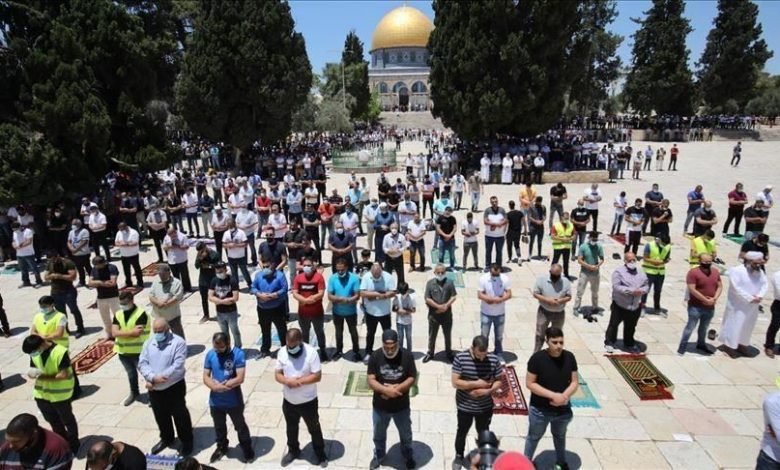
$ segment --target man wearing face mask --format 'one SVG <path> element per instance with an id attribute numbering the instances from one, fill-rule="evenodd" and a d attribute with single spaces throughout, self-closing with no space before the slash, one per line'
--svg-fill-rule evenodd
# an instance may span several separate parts
<path id="1" fill-rule="evenodd" d="M 642 261 L 642 268 L 647 276 L 654 292 L 653 299 L 653 313 L 661 315 L 662 311 L 660 304 L 662 290 L 665 277 L 665 266 L 670 260 L 670 254 L 671 250 L 670 239 L 665 235 L 658 235 L 654 241 L 646 244 Z M 642 304 L 646 304 L 647 298 L 647 294 L 642 297 Z"/>
<path id="2" fill-rule="evenodd" d="M 222 238 L 223 245 L 226 249 L 228 264 L 233 275 L 237 281 L 240 271 L 247 285 L 251 286 L 252 279 L 248 270 L 246 247 L 248 243 L 246 232 L 238 228 L 233 220 L 228 220 L 228 229 L 224 234 Z M 261 247 L 261 257 L 262 255 L 262 245 Z"/>
<path id="3" fill-rule="evenodd" d="M 114 339 L 114 351 L 117 355 L 127 375 L 130 388 L 130 394 L 122 404 L 129 407 L 139 396 L 138 376 L 137 371 L 139 358 L 144 342 L 149 338 L 151 321 L 147 313 L 139 306 L 135 305 L 133 292 L 123 291 L 119 297 L 119 308 L 114 315 L 111 328 L 111 334 Z"/>
<path id="4" fill-rule="evenodd" d="M 729 285 L 726 307 L 723 318 L 719 338 L 729 355 L 733 358 L 750 355 L 750 338 L 758 317 L 760 303 L 765 296 L 768 288 L 768 282 L 767 277 L 762 268 L 764 261 L 762 252 L 748 252 L 744 258 L 744 264 L 728 269 Z"/>
<path id="5" fill-rule="evenodd" d="M 102 439 L 93 443 L 87 452 L 86 458 L 87 464 L 87 470 L 130 470 L 146 468 L 147 463 L 146 458 L 142 451 L 136 447 L 119 441 L 112 441 Z"/>
<path id="6" fill-rule="evenodd" d="M 56 255 L 48 261 L 44 279 L 50 282 L 51 290 L 51 296 L 53 297 L 56 309 L 61 312 L 66 313 L 66 306 L 75 320 L 77 328 L 77 338 L 85 334 L 84 324 L 77 300 L 78 296 L 78 291 L 73 285 L 73 281 L 77 279 L 77 274 L 75 264 L 65 258 Z M 110 321 L 110 314 L 103 318 L 107 325 Z"/>
<path id="7" fill-rule="evenodd" d="M 286 346 L 279 349 L 275 369 L 275 381 L 283 385 L 283 400 L 282 409 L 286 425 L 287 451 L 282 458 L 280 466 L 285 467 L 300 457 L 301 447 L 298 439 L 300 419 L 303 419 L 311 436 L 317 465 L 327 466 L 327 457 L 325 453 L 325 445 L 319 420 L 317 388 L 316 384 L 321 380 L 322 375 L 320 359 L 315 348 L 303 342 L 303 337 L 301 331 L 295 327 L 286 332 Z"/>
<path id="8" fill-rule="evenodd" d="M 183 298 L 183 288 L 180 280 L 172 276 L 170 267 L 166 264 L 157 264 L 158 278 L 152 283 L 149 296 L 149 301 L 153 308 L 153 314 L 155 318 L 162 318 L 166 320 L 170 328 L 174 333 L 182 338 L 185 338 L 181 320 L 181 311 L 180 304 Z"/>
<path id="9" fill-rule="evenodd" d="M 174 276 L 181 280 L 183 288 L 187 292 L 191 292 L 192 288 L 189 274 L 188 261 L 189 238 L 173 226 L 171 226 L 163 242 L 163 249 L 167 252 L 168 263 Z"/>
<path id="10" fill-rule="evenodd" d="M 357 246 L 356 239 L 358 235 L 359 219 L 354 207 L 350 202 L 344 205 L 344 212 L 338 216 L 338 223 L 340 223 L 346 233 L 350 235 L 354 240 L 351 253 L 354 260 L 357 260 Z"/>
<path id="11" fill-rule="evenodd" d="M 239 210 L 235 218 L 235 227 L 239 230 L 243 231 L 246 238 L 246 245 L 249 249 L 249 252 L 251 256 L 251 266 L 257 266 L 257 254 L 255 246 L 255 234 L 259 227 L 257 215 L 247 207 L 242 207 Z"/>
<path id="12" fill-rule="evenodd" d="M 114 245 L 119 248 L 121 263 L 123 268 L 125 279 L 125 288 L 132 288 L 133 286 L 131 275 L 131 266 L 135 273 L 136 281 L 136 285 L 140 288 L 144 287 L 143 277 L 139 259 L 140 243 L 140 236 L 137 230 L 129 226 L 124 222 L 119 222 L 118 229 L 115 239 Z"/>
<path id="13" fill-rule="evenodd" d="M 642 225 L 644 222 L 645 212 L 642 206 L 642 200 L 638 197 L 635 201 L 634 206 L 630 207 L 625 210 L 626 231 L 626 243 L 624 249 L 624 253 L 628 253 L 630 251 L 635 255 L 637 254 L 642 235 Z"/>
<path id="14" fill-rule="evenodd" d="M 195 261 L 195 268 L 199 271 L 198 282 L 198 287 L 201 300 L 201 304 L 203 316 L 199 322 L 204 323 L 210 319 L 208 304 L 209 298 L 209 287 L 215 277 L 215 265 L 220 262 L 219 255 L 204 242 L 198 242 L 196 246 L 197 253 Z"/>
<path id="15" fill-rule="evenodd" d="M 229 228 L 229 223 L 233 219 L 227 215 L 221 207 L 216 207 L 214 213 L 211 218 L 211 226 L 213 231 L 215 243 L 215 249 L 221 260 L 222 259 L 224 235 Z"/>
<path id="16" fill-rule="evenodd" d="M 374 247 L 374 238 L 375 230 L 374 226 L 379 209 L 379 204 L 377 198 L 373 196 L 370 202 L 363 210 L 363 216 L 366 222 L 366 236 L 367 234 L 366 246 L 370 249 Z"/>
<path id="17" fill-rule="evenodd" d="M 217 262 L 214 266 L 215 275 L 210 284 L 208 292 L 208 300 L 216 305 L 217 321 L 223 334 L 228 335 L 229 331 L 233 336 L 233 342 L 237 348 L 242 348 L 242 342 L 238 322 L 238 315 L 237 304 L 239 297 L 239 289 L 237 279 L 228 274 L 226 265 L 221 262 Z"/>
<path id="18" fill-rule="evenodd" d="M 371 355 L 367 366 L 368 385 L 373 391 L 372 410 L 374 453 L 369 468 L 373 470 L 379 468 L 386 454 L 386 433 L 391 419 L 395 423 L 399 436 L 402 454 L 405 460 L 405 469 L 416 469 L 412 446 L 412 428 L 409 392 L 417 377 L 417 369 L 411 352 L 399 346 L 397 333 L 391 329 L 387 329 L 382 336 L 383 347 Z"/>
<path id="19" fill-rule="evenodd" d="M 388 274 L 396 273 L 398 283 L 405 282 L 405 276 L 403 266 L 403 251 L 407 248 L 408 243 L 405 237 L 399 233 L 399 229 L 398 224 L 394 223 L 390 225 L 390 233 L 386 235 L 383 240 L 382 247 L 385 256 L 384 269 Z"/>
<path id="20" fill-rule="evenodd" d="M 67 246 L 69 253 L 69 257 L 76 267 L 79 278 L 79 282 L 78 286 L 82 287 L 86 286 L 86 276 L 89 269 L 90 252 L 89 241 L 89 231 L 82 226 L 81 220 L 77 219 L 73 219 L 70 231 L 67 238 Z"/>
<path id="21" fill-rule="evenodd" d="M 538 352 L 544 343 L 546 329 L 551 326 L 562 329 L 565 321 L 565 305 L 571 298 L 571 283 L 566 277 L 562 277 L 562 269 L 560 264 L 553 264 L 550 269 L 549 276 L 544 275 L 538 276 L 532 292 L 534 297 L 539 301 L 536 322 L 535 347 L 534 352 Z"/>
<path id="22" fill-rule="evenodd" d="M 374 247 L 375 251 L 375 262 L 383 263 L 385 259 L 385 254 L 382 248 L 385 236 L 390 232 L 390 226 L 397 221 L 396 219 L 390 211 L 387 203 L 385 201 L 379 205 L 379 211 L 376 216 L 374 225 L 375 233 Z"/>
<path id="23" fill-rule="evenodd" d="M 435 346 L 439 328 L 441 328 L 443 333 L 447 360 L 451 362 L 454 357 L 451 344 L 453 320 L 452 305 L 456 300 L 457 293 L 453 281 L 446 277 L 446 271 L 443 264 L 439 263 L 434 267 L 434 278 L 427 282 L 424 294 L 425 303 L 428 307 L 428 350 L 422 361 L 426 363 L 434 358 Z"/>
<path id="24" fill-rule="evenodd" d="M 302 223 L 303 201 L 304 196 L 299 187 L 298 184 L 294 184 L 290 192 L 287 194 L 286 201 L 288 208 L 288 217 L 290 221 L 295 220 L 300 224 Z"/>
<path id="25" fill-rule="evenodd" d="M 191 419 L 186 403 L 185 361 L 187 354 L 187 345 L 182 337 L 171 332 L 167 321 L 163 318 L 156 318 L 152 326 L 153 334 L 144 344 L 139 359 L 138 369 L 145 380 L 151 406 L 160 434 L 160 441 L 152 447 L 151 454 L 158 454 L 174 442 L 174 423 L 181 445 L 180 454 L 183 458 L 193 452 L 193 431 Z"/>
<path id="26" fill-rule="evenodd" d="M 0 448 L 0 468 L 7 469 L 70 469 L 74 458 L 67 442 L 59 435 L 40 426 L 36 417 L 27 413 L 22 413 L 11 419 L 5 430 L 5 441 Z"/>
<path id="27" fill-rule="evenodd" d="M 162 244 L 165 237 L 168 219 L 166 212 L 161 209 L 157 204 L 150 206 L 150 211 L 147 217 L 147 223 L 158 257 L 157 263 L 163 263 L 163 255 Z"/>
<path id="28" fill-rule="evenodd" d="M 230 417 L 238 436 L 239 444 L 243 452 L 245 463 L 253 460 L 255 456 L 249 430 L 244 417 L 244 400 L 241 386 L 244 382 L 246 367 L 245 356 L 240 346 L 232 347 L 229 336 L 224 332 L 214 333 L 212 340 L 213 349 L 208 352 L 204 360 L 203 382 L 209 389 L 209 403 L 210 413 L 213 420 L 217 446 L 210 459 L 211 464 L 218 461 L 228 453 L 228 440 L 226 422 L 226 416 Z"/>
<path id="29" fill-rule="evenodd" d="M 301 259 L 302 272 L 295 276 L 292 287 L 293 298 L 298 302 L 299 323 L 303 334 L 304 342 L 309 343 L 310 339 L 310 331 L 313 326 L 317 341 L 321 362 L 327 362 L 326 347 L 326 339 L 324 331 L 324 309 L 322 301 L 325 293 L 325 282 L 323 276 L 316 270 L 312 259 Z"/>
<path id="30" fill-rule="evenodd" d="M 425 237 L 427 229 L 426 225 L 423 221 L 418 211 L 414 216 L 413 220 L 408 223 L 406 227 L 406 238 L 409 242 L 410 254 L 410 272 L 417 270 L 421 272 L 425 272 Z M 419 255 L 419 268 L 416 268 L 417 255 Z M 476 258 L 476 251 L 474 254 Z"/>
<path id="31" fill-rule="evenodd" d="M 256 297 L 258 322 L 261 326 L 262 338 L 261 350 L 258 359 L 269 356 L 272 342 L 271 333 L 271 324 L 275 326 L 282 347 L 285 346 L 285 335 L 287 331 L 286 321 L 288 284 L 283 272 L 275 268 L 270 259 L 261 256 L 260 263 L 261 269 L 256 272 L 252 285 L 251 294 Z"/>
<path id="32" fill-rule="evenodd" d="M 392 300 L 396 295 L 396 282 L 392 275 L 383 271 L 380 263 L 376 262 L 372 265 L 369 273 L 364 274 L 361 280 L 360 291 L 363 307 L 365 311 L 366 335 L 366 347 L 364 360 L 367 364 L 371 356 L 377 325 L 381 325 L 383 332 L 391 328 L 391 316 Z"/>
<path id="33" fill-rule="evenodd" d="M 343 259 L 337 259 L 335 263 L 335 273 L 329 277 L 327 285 L 328 300 L 333 304 L 333 320 L 335 328 L 336 350 L 332 359 L 337 360 L 342 356 L 344 323 L 346 322 L 352 343 L 352 350 L 355 361 L 360 360 L 359 341 L 357 329 L 357 303 L 360 297 L 360 278 L 348 269 L 348 263 Z"/>
<path id="34" fill-rule="evenodd" d="M 696 350 L 701 354 L 710 355 L 714 352 L 708 348 L 706 341 L 709 324 L 714 316 L 716 303 L 722 292 L 722 283 L 718 269 L 712 269 L 713 258 L 707 254 L 702 254 L 699 265 L 689 271 L 686 277 L 687 288 L 689 293 L 688 302 L 688 321 L 684 328 L 677 352 L 680 356 L 686 353 L 689 338 L 698 324 Z"/>
<path id="35" fill-rule="evenodd" d="M 558 264 L 559 259 L 563 258 L 563 272 L 565 277 L 569 279 L 569 260 L 571 253 L 572 247 L 575 241 L 574 228 L 574 224 L 571 223 L 569 212 L 564 212 L 559 222 L 554 225 L 551 232 L 553 252 L 552 265 Z"/>
<path id="36" fill-rule="evenodd" d="M 607 353 L 614 353 L 614 346 L 617 339 L 617 332 L 619 325 L 623 322 L 623 344 L 628 353 L 638 353 L 642 351 L 635 343 L 634 334 L 641 312 L 642 299 L 649 291 L 649 281 L 646 274 L 638 268 L 635 254 L 627 251 L 624 255 L 624 265 L 614 270 L 612 274 L 612 299 L 610 319 L 605 335 L 605 348 Z"/>
<path id="37" fill-rule="evenodd" d="M 501 266 L 495 263 L 490 267 L 490 272 L 481 276 L 479 281 L 478 296 L 481 302 L 480 309 L 481 334 L 485 339 L 489 339 L 491 324 L 493 328 L 495 345 L 494 353 L 500 361 L 504 363 L 503 354 L 503 336 L 506 318 L 506 302 L 512 297 L 511 282 L 509 277 L 501 273 Z"/>
<path id="38" fill-rule="evenodd" d="M 33 397 L 39 410 L 44 418 L 51 426 L 52 430 L 67 441 L 72 452 L 77 452 L 80 447 L 78 425 L 71 406 L 76 386 L 75 375 L 72 368 L 67 348 L 48 341 L 37 335 L 32 334 L 24 339 L 22 346 L 23 353 L 30 355 L 30 368 L 26 376 L 35 381 Z"/>
<path id="39" fill-rule="evenodd" d="M 599 309 L 598 294 L 600 283 L 600 268 L 605 259 L 602 245 L 598 241 L 599 232 L 591 231 L 588 242 L 580 246 L 577 260 L 581 268 L 574 307 L 574 314 L 578 313 L 580 310 L 581 301 L 587 285 L 590 284 L 591 294 L 591 308 L 587 310 L 584 318 L 591 322 L 596 319 L 591 315 Z"/>
<path id="40" fill-rule="evenodd" d="M 702 206 L 694 212 L 694 217 L 693 232 L 694 236 L 699 236 L 709 230 L 714 228 L 718 221 L 715 211 L 712 208 L 712 202 L 709 200 L 705 200 Z"/>
<path id="41" fill-rule="evenodd" d="M 492 263 L 492 252 L 495 246 L 495 262 L 502 266 L 502 254 L 506 233 L 508 223 L 505 210 L 498 205 L 498 200 L 496 196 L 491 196 L 490 201 L 490 207 L 484 211 L 483 222 L 485 229 L 484 237 L 485 243 L 485 271 L 486 273 Z"/>
<path id="42" fill-rule="evenodd" d="M 36 280 L 36 287 L 43 285 L 43 281 L 40 274 L 35 258 L 34 243 L 34 233 L 30 228 L 22 227 L 19 222 L 15 221 L 10 225 L 13 231 L 12 240 L 12 246 L 16 253 L 19 268 L 21 272 L 22 282 L 21 287 L 31 287 L 29 274 L 33 273 Z"/>

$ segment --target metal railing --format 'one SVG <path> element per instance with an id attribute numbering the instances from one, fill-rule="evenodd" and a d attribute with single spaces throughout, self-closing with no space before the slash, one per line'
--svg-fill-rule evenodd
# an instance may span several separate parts
<path id="1" fill-rule="evenodd" d="M 396 167 L 397 161 L 397 156 L 396 151 L 381 148 L 377 148 L 349 151 L 332 151 L 331 156 L 331 161 L 334 168 L 369 168 Z"/>

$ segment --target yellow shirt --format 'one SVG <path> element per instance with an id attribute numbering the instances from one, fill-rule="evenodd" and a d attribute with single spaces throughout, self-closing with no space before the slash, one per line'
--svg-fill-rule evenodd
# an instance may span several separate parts
<path id="1" fill-rule="evenodd" d="M 519 194 L 520 204 L 522 208 L 527 209 L 531 206 L 537 195 L 537 191 L 533 188 L 530 189 L 526 186 L 521 189 Z"/>

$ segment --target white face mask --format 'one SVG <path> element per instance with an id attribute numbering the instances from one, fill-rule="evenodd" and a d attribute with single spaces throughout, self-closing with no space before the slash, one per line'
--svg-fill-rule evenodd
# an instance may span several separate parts
<path id="1" fill-rule="evenodd" d="M 628 269 L 631 270 L 635 270 L 637 269 L 637 265 L 635 261 L 631 261 L 633 262 L 628 262 L 625 264 Z"/>

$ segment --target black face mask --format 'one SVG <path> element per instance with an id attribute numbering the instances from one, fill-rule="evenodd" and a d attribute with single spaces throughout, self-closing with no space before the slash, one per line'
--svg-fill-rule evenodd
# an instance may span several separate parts
<path id="1" fill-rule="evenodd" d="M 550 274 L 550 279 L 552 282 L 556 282 L 561 279 L 561 275 L 556 275 Z"/>
<path id="2" fill-rule="evenodd" d="M 712 263 L 701 263 L 700 266 L 701 269 L 706 272 L 710 271 Z"/>

